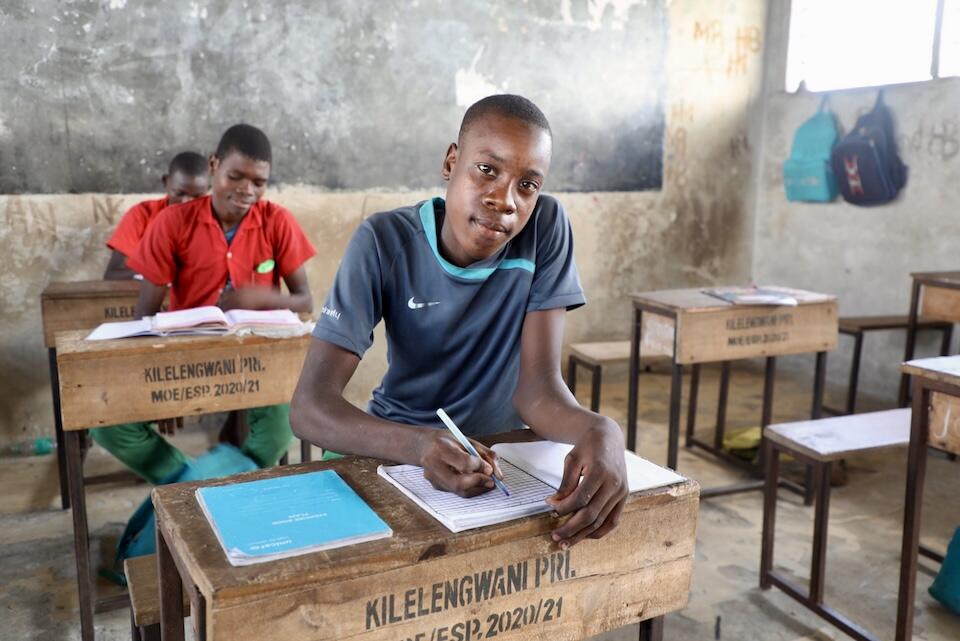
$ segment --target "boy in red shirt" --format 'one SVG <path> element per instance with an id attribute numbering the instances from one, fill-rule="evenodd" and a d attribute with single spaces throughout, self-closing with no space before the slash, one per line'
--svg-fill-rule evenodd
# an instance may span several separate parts
<path id="1" fill-rule="evenodd" d="M 180 152 L 171 160 L 167 173 L 163 175 L 161 180 L 166 194 L 163 198 L 143 201 L 132 207 L 125 213 L 107 243 L 107 247 L 113 250 L 103 277 L 106 280 L 129 280 L 138 276 L 126 266 L 126 259 L 132 255 L 144 234 L 147 227 L 156 214 L 168 206 L 185 202 L 205 195 L 209 189 L 209 169 L 207 159 L 194 151 Z"/>
<path id="2" fill-rule="evenodd" d="M 129 267 L 145 277 L 135 313 L 138 318 L 159 312 L 169 282 L 171 310 L 218 304 L 223 309 L 288 309 L 299 312 L 311 312 L 313 303 L 303 263 L 317 253 L 290 212 L 281 206 L 261 199 L 268 183 L 272 159 L 270 143 L 263 132 L 249 125 L 236 125 L 226 130 L 210 163 L 212 194 L 165 209 L 157 215 L 128 262 Z M 95 429 L 92 438 L 142 477 L 155 484 L 176 480 L 187 458 L 144 422 Z M 251 430 L 240 450 L 261 467 L 274 466 L 292 441 L 288 404 L 246 410 Z M 182 425 L 181 419 L 160 420 L 160 430 L 168 435 Z M 290 293 L 282 293 L 279 280 L 283 279 Z"/>

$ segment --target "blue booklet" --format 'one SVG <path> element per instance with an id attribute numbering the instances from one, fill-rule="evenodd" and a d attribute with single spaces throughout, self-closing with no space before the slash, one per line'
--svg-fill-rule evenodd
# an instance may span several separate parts
<path id="1" fill-rule="evenodd" d="M 392 530 L 356 493 L 335 471 L 325 470 L 242 483 L 205 487 L 197 489 L 197 498 L 232 566 L 247 565 L 393 536 Z"/>

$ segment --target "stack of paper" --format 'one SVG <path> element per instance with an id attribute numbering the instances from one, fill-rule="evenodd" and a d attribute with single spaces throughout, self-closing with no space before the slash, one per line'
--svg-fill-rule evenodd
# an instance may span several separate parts
<path id="1" fill-rule="evenodd" d="M 231 565 L 238 566 L 268 561 L 390 537 L 393 531 L 342 479 L 335 471 L 327 470 L 248 482 L 199 488 L 196 493 L 199 504 L 207 517 Z"/>
<path id="2" fill-rule="evenodd" d="M 562 480 L 564 460 L 573 445 L 544 441 L 523 443 L 505 443 L 492 446 L 499 456 L 505 484 L 510 492 L 509 498 L 497 489 L 472 498 L 462 498 L 453 493 L 437 490 L 424 477 L 422 468 L 410 465 L 380 466 L 377 472 L 384 478 L 450 530 L 456 532 L 515 519 L 553 510 L 544 500 L 555 493 Z M 684 477 L 625 451 L 629 489 L 632 492 L 683 482 Z"/>

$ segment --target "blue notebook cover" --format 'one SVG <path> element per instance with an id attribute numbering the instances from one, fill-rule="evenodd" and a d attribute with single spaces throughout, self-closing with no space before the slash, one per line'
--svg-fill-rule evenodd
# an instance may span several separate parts
<path id="1" fill-rule="evenodd" d="M 197 498 L 229 560 L 232 565 L 246 565 L 393 536 L 392 530 L 354 491 L 335 471 L 326 470 L 228 485 L 204 487 L 197 490 Z"/>

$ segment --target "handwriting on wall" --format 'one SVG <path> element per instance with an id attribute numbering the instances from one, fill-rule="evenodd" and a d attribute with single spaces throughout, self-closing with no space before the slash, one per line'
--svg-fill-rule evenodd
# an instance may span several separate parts
<path id="1" fill-rule="evenodd" d="M 751 25 L 742 25 L 732 28 L 726 27 L 721 20 L 711 20 L 709 21 L 696 21 L 693 26 L 693 41 L 702 44 L 706 50 L 703 54 L 703 68 L 711 78 L 716 75 L 728 78 L 744 77 L 749 71 L 750 63 L 762 50 L 762 32 L 759 26 Z"/>
<path id="2" fill-rule="evenodd" d="M 915 154 L 925 154 L 943 162 L 948 162 L 960 155 L 960 121 L 955 117 L 950 117 L 928 125 L 920 121 L 912 133 L 898 135 L 897 140 L 900 152 L 911 152 Z"/>

